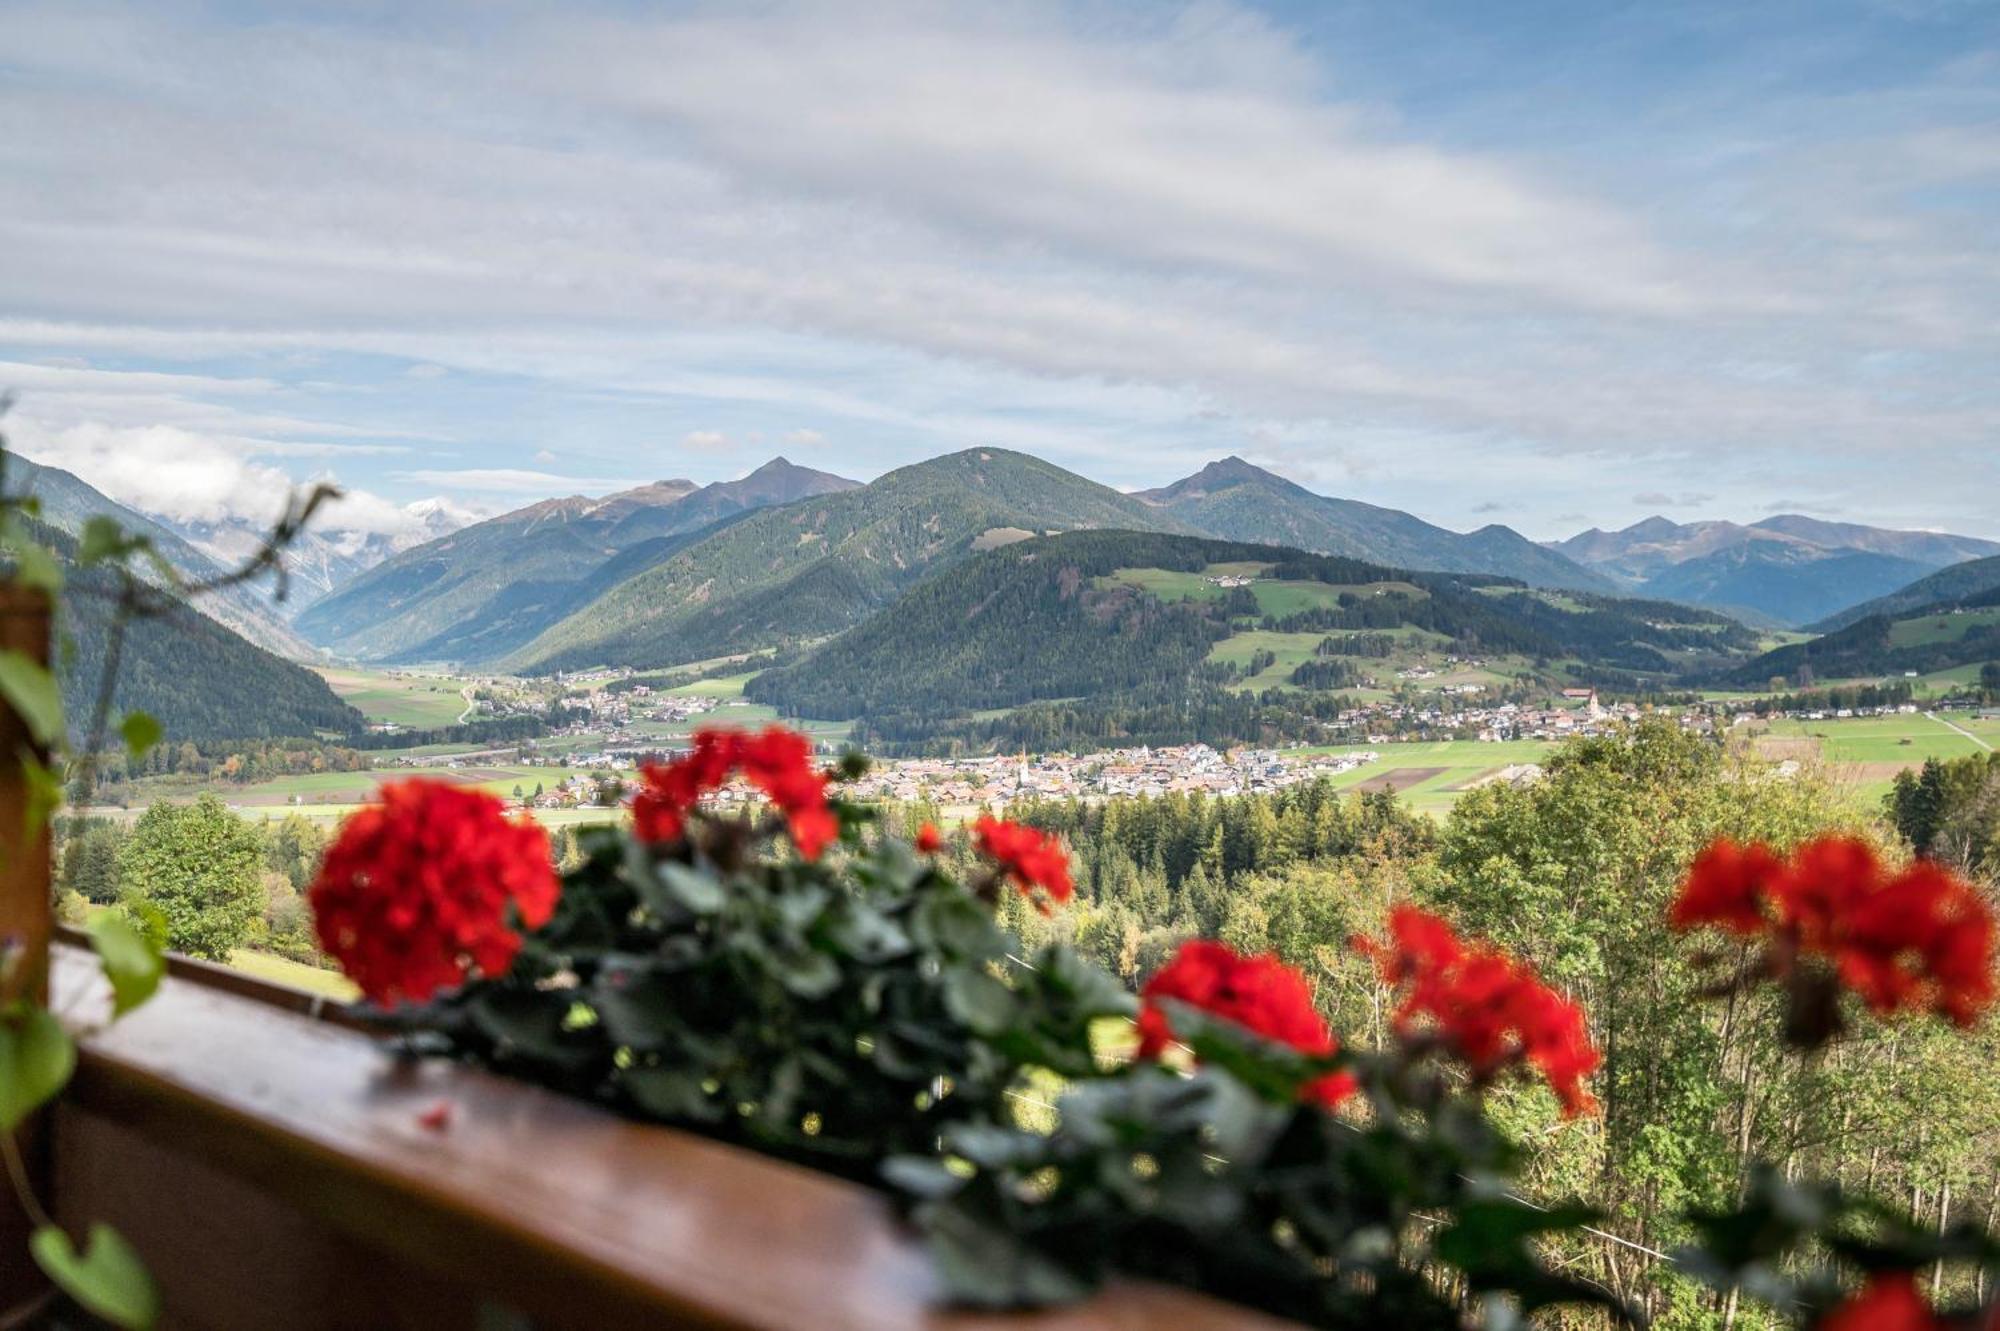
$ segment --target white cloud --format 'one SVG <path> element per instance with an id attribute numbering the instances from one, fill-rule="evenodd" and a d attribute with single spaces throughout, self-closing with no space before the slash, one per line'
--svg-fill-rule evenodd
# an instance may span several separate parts
<path id="1" fill-rule="evenodd" d="M 783 437 L 787 445 L 802 448 L 818 448 L 828 443 L 827 436 L 820 431 L 808 428 L 789 430 Z"/>
<path id="2" fill-rule="evenodd" d="M 495 468 L 468 468 L 464 469 L 419 469 L 395 472 L 397 479 L 422 485 L 495 494 L 546 495 L 560 493 L 595 493 L 633 487 L 644 482 L 633 479 L 570 476 L 525 469 Z"/>
<path id="3" fill-rule="evenodd" d="M 683 447 L 699 452 L 720 452 L 729 450 L 732 446 L 732 441 L 726 433 L 714 430 L 695 430 L 687 433 L 682 440 Z"/>
<path id="4" fill-rule="evenodd" d="M 1159 484 L 1161 468 L 1217 453 L 1218 420 L 1275 429 L 1259 456 L 1421 511 L 1471 512 L 1489 488 L 1536 478 L 1522 510 L 1576 508 L 1607 480 L 1628 495 L 1669 465 L 1747 506 L 1790 482 L 1753 487 L 1746 458 L 1786 474 L 1833 462 L 1844 496 L 1972 514 L 2000 413 L 1988 367 L 2000 359 L 2000 258 L 1983 207 L 2000 104 L 1987 63 L 1807 94 L 1780 69 L 1676 98 L 1635 87 L 1627 124 L 1580 124 L 1538 87 L 1447 86 L 1447 32 L 1404 103 L 1337 38 L 1304 39 L 1237 5 L 853 5 L 488 12 L 473 23 L 231 21 L 157 7 L 24 8 L 8 24 L 17 77 L 0 90 L 11 170 L 0 174 L 0 236 L 16 318 L 0 321 L 43 429 L 167 427 L 217 440 L 259 465 L 407 446 L 482 371 L 587 399 L 644 398 L 669 424 L 698 453 L 811 418 L 874 466 L 980 441 L 1025 447 L 1122 483 Z M 425 407 L 405 430 L 326 420 L 287 373 L 212 374 L 212 357 L 323 358 L 399 356 L 369 389 Z M 550 476 L 643 469 L 630 430 L 596 443 L 580 427 L 477 455 L 484 468 L 399 474 Z M 150 380 L 77 362 L 101 351 L 150 358 Z M 1943 497 L 1923 479 L 1953 467 L 1978 474 Z M 1483 113 L 1533 94 L 1536 115 Z"/>

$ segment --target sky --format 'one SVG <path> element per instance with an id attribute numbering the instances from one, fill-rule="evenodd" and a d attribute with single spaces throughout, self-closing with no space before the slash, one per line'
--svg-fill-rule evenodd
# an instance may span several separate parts
<path id="1" fill-rule="evenodd" d="M 0 4 L 0 375 L 11 447 L 77 472 L 118 499 L 180 520 L 265 519 L 290 484 L 331 477 L 350 491 L 335 525 L 398 535 L 432 495 L 481 513 L 670 477 L 728 479 L 775 455 L 860 479 L 961 447 L 1016 447 L 1125 490 L 1159 485 L 1234 453 L 1325 493 L 1401 508 L 1458 530 L 1500 521 L 1541 540 L 1647 517 L 1756 519 L 1779 511 L 2000 537 L 2000 6 L 1985 0 L 1367 3 L 651 4 Z"/>

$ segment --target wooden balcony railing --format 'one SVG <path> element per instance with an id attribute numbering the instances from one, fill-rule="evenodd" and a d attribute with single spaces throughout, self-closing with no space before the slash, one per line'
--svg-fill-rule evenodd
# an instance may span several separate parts
<path id="1" fill-rule="evenodd" d="M 401 1060 L 366 1035 L 293 1009 L 304 996 L 236 976 L 220 987 L 200 971 L 171 976 L 151 1003 L 86 1041 L 76 1080 L 54 1114 L 54 1176 L 59 1218 L 80 1228 L 94 1218 L 114 1223 L 146 1256 L 179 1323 L 213 1328 L 486 1327 L 524 1316 L 533 1327 L 674 1327 L 739 1329 L 1109 1331 L 1113 1328 L 1258 1328 L 1276 1323 L 1191 1294 L 1133 1283 L 1087 1304 L 1028 1317 L 942 1311 L 926 1254 L 874 1191 L 686 1133 L 628 1122 L 580 1102 L 468 1067 Z M 80 1027 L 94 1022 L 108 999 L 89 953 L 65 942 L 56 945 L 52 997 Z M 443 1126 L 427 1112 L 447 1105 Z"/>
<path id="2" fill-rule="evenodd" d="M 176 960 L 155 998 L 114 1025 L 99 1028 L 110 997 L 91 955 L 72 934 L 49 946 L 47 841 L 19 847 L 22 787 L 0 774 L 0 927 L 29 939 L 49 964 L 51 1004 L 83 1039 L 73 1083 L 40 1126 L 44 1190 L 60 1223 L 80 1235 L 94 1220 L 112 1224 L 137 1247 L 162 1289 L 168 1326 L 257 1331 L 725 1328 L 735 1331 L 1205 1331 L 1277 1327 L 1274 1321 L 1188 1293 L 1142 1284 L 1122 1285 L 1083 1305 L 1029 1316 L 947 1311 L 923 1249 L 876 1192 L 682 1132 L 626 1121 L 587 1104 L 466 1066 L 406 1061 L 356 1029 L 337 1005 L 204 963 Z M 0 1235 L 0 1308 L 32 1292 L 35 1280 L 18 1232 Z"/>

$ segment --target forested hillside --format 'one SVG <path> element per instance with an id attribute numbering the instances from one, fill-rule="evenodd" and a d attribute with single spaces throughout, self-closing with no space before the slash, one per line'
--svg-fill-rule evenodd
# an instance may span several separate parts
<path id="1" fill-rule="evenodd" d="M 1313 696 L 1355 681 L 1362 672 L 1342 657 L 1365 654 L 1366 640 L 1484 657 L 1517 656 L 1524 669 L 1568 659 L 1597 676 L 1626 670 L 1665 680 L 1698 663 L 1748 652 L 1752 636 L 1720 615 L 1676 606 L 1542 593 L 1478 575 L 1414 574 L 1302 551 L 1153 533 L 1088 531 L 1014 543 L 937 574 L 876 617 L 791 665 L 751 680 L 748 696 L 794 714 L 867 721 L 866 735 L 896 744 L 949 733 L 972 742 L 1078 743 L 1093 740 L 1258 739 L 1327 707 Z M 1237 643 L 1302 643 L 1309 657 L 1267 688 L 1244 685 L 1278 663 L 1228 650 Z M 978 713 L 1041 704 L 1004 720 Z"/>
<path id="2" fill-rule="evenodd" d="M 1113 527 L 1181 531 L 1185 525 L 1126 496 L 1034 458 L 1000 449 L 972 449 L 893 471 L 864 487 L 758 513 L 627 580 L 568 616 L 501 663 L 513 669 L 541 671 L 603 664 L 649 666 L 679 663 L 772 645 L 812 641 L 849 628 L 934 569 L 965 558 L 982 548 L 1054 530 Z"/>
<path id="3" fill-rule="evenodd" d="M 319 675 L 259 647 L 184 604 L 159 617 L 135 620 L 128 627 L 120 662 L 112 722 L 131 710 L 145 711 L 161 722 L 168 741 L 311 736 L 317 732 L 354 733 L 364 728 L 361 714 L 338 698 Z M 90 723 L 105 657 L 116 581 L 106 571 L 74 567 L 75 543 L 62 533 L 37 525 L 38 535 L 69 567 L 57 628 L 63 639 L 57 661 L 67 717 L 79 730 Z"/>
<path id="4" fill-rule="evenodd" d="M 1817 632 L 1830 633 L 1872 616 L 1898 617 L 1933 605 L 1955 603 L 2000 589 L 2000 555 L 1953 565 L 1926 576 L 1883 596 L 1828 617 L 1812 626 Z"/>
<path id="5" fill-rule="evenodd" d="M 1818 681 L 1913 673 L 1923 675 L 1967 665 L 2000 661 L 2000 585 L 1982 592 L 1894 617 L 1877 613 L 1810 641 L 1782 647 L 1754 659 L 1725 674 L 1724 682 L 1757 687 L 1776 677 L 1795 682 L 1806 667 Z"/>
<path id="6" fill-rule="evenodd" d="M 1135 496 L 1180 518 L 1199 530 L 1225 539 L 1286 546 L 1404 568 L 1498 574 L 1537 586 L 1611 592 L 1616 584 L 1503 526 L 1491 525 L 1467 535 L 1449 531 L 1402 512 L 1355 501 L 1321 496 L 1232 455 L 1166 487 Z"/>
<path id="7" fill-rule="evenodd" d="M 360 660 L 488 662 L 514 650 L 612 584 L 685 546 L 697 533 L 723 525 L 747 511 L 852 488 L 853 481 L 793 465 L 780 457 L 738 481 L 696 487 L 686 480 L 664 481 L 597 499 L 575 497 L 545 501 L 472 526 L 392 557 L 300 614 L 297 627 L 314 641 Z"/>

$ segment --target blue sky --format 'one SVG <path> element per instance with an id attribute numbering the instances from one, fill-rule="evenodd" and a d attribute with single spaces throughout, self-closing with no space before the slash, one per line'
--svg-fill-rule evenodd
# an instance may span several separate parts
<path id="1" fill-rule="evenodd" d="M 1158 485 L 1235 452 L 1324 492 L 1396 506 L 1459 529 L 1500 521 L 1542 538 L 1646 516 L 1757 518 L 1779 510 L 2000 536 L 2000 8 L 1990 3 L 1171 5 L 1154 3 L 310 7 L 1 5 L 0 385 L 14 390 L 13 445 L 171 517 L 260 517 L 287 483 L 331 475 L 354 493 L 336 520 L 357 530 L 401 531 L 406 503 L 440 494 L 479 512 L 668 476 L 737 476 L 773 454 L 861 478 L 962 446 L 1016 446 L 1124 488 Z"/>

